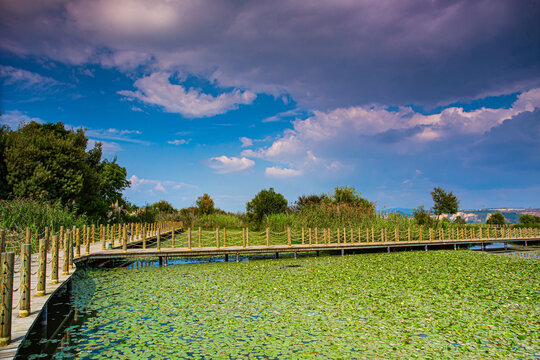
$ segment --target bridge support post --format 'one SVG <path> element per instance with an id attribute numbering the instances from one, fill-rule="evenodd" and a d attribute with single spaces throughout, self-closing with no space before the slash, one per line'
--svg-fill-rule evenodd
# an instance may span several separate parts
<path id="1" fill-rule="evenodd" d="M 341 256 L 344 256 L 344 249 L 341 249 Z"/>
<path id="2" fill-rule="evenodd" d="M 39 239 L 39 259 L 38 276 L 37 289 L 36 296 L 44 296 L 46 291 L 45 287 L 46 279 L 46 268 L 47 260 L 46 243 L 46 239 Z"/>
<path id="3" fill-rule="evenodd" d="M 525 242 L 525 246 L 528 246 L 528 243 L 526 239 Z"/>
<path id="4" fill-rule="evenodd" d="M 485 244 L 483 241 L 481 247 L 482 251 L 485 251 Z"/>
<path id="5" fill-rule="evenodd" d="M 429 246 L 425 245 L 425 251 L 428 251 L 428 247 Z"/>
<path id="6" fill-rule="evenodd" d="M 240 254 L 236 253 L 236 260 L 237 264 L 239 261 L 239 255 Z"/>
<path id="7" fill-rule="evenodd" d="M 319 251 L 316 251 L 316 255 L 318 258 L 319 254 Z"/>
<path id="8" fill-rule="evenodd" d="M 275 258 L 278 259 L 279 257 L 279 252 L 276 252 L 275 254 Z"/>
<path id="9" fill-rule="evenodd" d="M 27 317 L 30 313 L 30 301 L 31 279 L 31 247 L 30 243 L 21 245 L 21 264 L 20 271 L 21 275 L 20 282 L 20 296 L 19 317 Z"/>
<path id="10" fill-rule="evenodd" d="M 457 246 L 458 245 L 454 244 L 454 250 L 457 250 Z"/>
<path id="11" fill-rule="evenodd" d="M 0 333 L 0 346 L 6 346 L 10 344 L 11 340 L 12 314 L 13 279 L 14 269 L 14 252 L 2 252 L 1 257 L 1 278 L 0 282 L 3 288 L 3 295 L 1 299 L 2 301 L 0 305 L 0 318 L 1 322 Z"/>
<path id="12" fill-rule="evenodd" d="M 163 264 L 163 257 L 160 256 L 159 259 L 159 266 L 162 266 Z"/>
<path id="13" fill-rule="evenodd" d="M 391 251 L 390 247 L 388 245 L 387 250 L 387 252 L 390 253 Z"/>
<path id="14" fill-rule="evenodd" d="M 228 254 L 225 254 L 225 262 L 226 262 L 230 261 L 228 259 Z"/>
<path id="15" fill-rule="evenodd" d="M 295 250 L 294 255 L 294 259 L 297 259 L 297 253 Z"/>
<path id="16" fill-rule="evenodd" d="M 504 245 L 504 249 L 507 250 L 507 242 L 505 242 Z"/>

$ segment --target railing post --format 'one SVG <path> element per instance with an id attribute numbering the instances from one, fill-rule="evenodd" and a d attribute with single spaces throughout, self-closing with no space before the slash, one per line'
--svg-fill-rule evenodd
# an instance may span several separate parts
<path id="1" fill-rule="evenodd" d="M 407 238 L 408 243 L 412 242 L 411 241 L 411 231 L 410 227 L 408 227 L 408 231 Z"/>
<path id="2" fill-rule="evenodd" d="M 81 256 L 80 247 L 80 232 L 78 227 L 75 231 L 76 231 L 76 257 L 80 257 Z"/>
<path id="3" fill-rule="evenodd" d="M 339 246 L 340 242 L 340 230 L 341 229 L 337 228 L 337 243 Z"/>
<path id="4" fill-rule="evenodd" d="M 385 242 L 384 239 L 385 241 L 384 236 L 384 230 L 385 229 L 381 228 L 381 243 L 383 243 Z"/>
<path id="5" fill-rule="evenodd" d="M 124 253 L 127 253 L 127 234 L 126 225 L 124 224 L 122 228 L 122 249 Z M 158 232 L 158 252 L 159 250 L 159 234 Z"/>
<path id="6" fill-rule="evenodd" d="M 13 287 L 14 261 L 14 252 L 2 252 L 0 257 L 1 267 L 0 289 L 1 293 L 0 316 L 0 346 L 5 346 L 10 344 L 11 340 L 12 311 Z"/>
<path id="7" fill-rule="evenodd" d="M 198 247 L 200 248 L 202 247 L 201 240 L 201 227 L 198 227 Z"/>
<path id="8" fill-rule="evenodd" d="M 157 247 L 156 251 L 159 252 L 161 251 L 161 233 L 158 229 L 156 237 L 157 239 Z M 127 250 L 124 250 L 124 252 L 127 252 Z"/>
<path id="9" fill-rule="evenodd" d="M 242 228 L 242 248 L 244 249 L 246 248 L 245 243 L 245 228 Z"/>
<path id="10" fill-rule="evenodd" d="M 171 244 L 172 248 L 175 248 L 175 231 L 174 226 L 171 231 Z M 189 234 L 191 235 L 190 228 L 189 230 Z"/>
<path id="11" fill-rule="evenodd" d="M 105 227 L 101 225 L 100 230 L 100 235 L 102 246 L 102 250 L 106 250 L 106 238 Z"/>
<path id="12" fill-rule="evenodd" d="M 246 227 L 246 247 L 249 247 L 249 227 Z"/>
<path id="13" fill-rule="evenodd" d="M 1 253 L 5 252 L 6 248 L 6 238 L 5 229 L 1 229 L 0 232 L 0 253 Z"/>
<path id="14" fill-rule="evenodd" d="M 268 249 L 270 246 L 269 228 L 267 226 L 266 229 L 266 243 Z"/>
<path id="15" fill-rule="evenodd" d="M 395 242 L 398 243 L 399 241 L 399 231 L 397 227 L 395 229 Z"/>
<path id="16" fill-rule="evenodd" d="M 71 269 L 75 268 L 73 260 L 74 256 L 74 233 L 72 233 L 70 234 L 69 243 L 69 265 L 70 269 Z"/>
<path id="17" fill-rule="evenodd" d="M 290 248 L 292 246 L 291 243 L 291 230 L 289 226 L 287 228 L 287 235 L 288 247 Z"/>
<path id="18" fill-rule="evenodd" d="M 148 233 L 148 229 L 146 223 L 143 227 L 142 235 L 143 237 L 142 239 L 143 249 L 146 249 L 146 244 Z"/>
<path id="19" fill-rule="evenodd" d="M 53 284 L 57 284 L 58 282 L 58 247 L 59 249 L 58 242 L 58 237 L 55 235 L 53 235 L 52 238 L 51 250 L 52 254 L 51 268 L 51 283 Z"/>
<path id="20" fill-rule="evenodd" d="M 27 317 L 30 313 L 30 299 L 31 277 L 31 244 L 21 244 L 21 258 L 22 258 L 20 271 L 21 275 L 20 280 L 20 297 L 19 317 Z"/>
<path id="21" fill-rule="evenodd" d="M 191 234 L 191 228 L 192 227 L 188 228 L 188 251 L 191 251 L 191 239 L 192 241 Z"/>
<path id="22" fill-rule="evenodd" d="M 68 245 L 68 234 L 64 232 L 64 238 L 62 239 L 63 247 L 63 264 L 62 275 L 64 276 L 68 275 L 69 271 L 69 264 Z"/>
<path id="23" fill-rule="evenodd" d="M 41 238 L 39 241 L 39 257 L 38 278 L 36 296 L 44 296 L 46 292 L 46 267 L 47 261 L 46 240 Z"/>
<path id="24" fill-rule="evenodd" d="M 223 231 L 223 247 L 226 247 L 226 229 L 224 226 Z"/>
<path id="25" fill-rule="evenodd" d="M 88 255 L 90 254 L 91 235 L 91 228 L 89 227 L 87 227 L 86 245 L 86 247 L 85 254 Z"/>
<path id="26" fill-rule="evenodd" d="M 429 234 L 430 242 L 433 242 L 433 228 L 429 228 Z"/>
<path id="27" fill-rule="evenodd" d="M 58 246 L 59 244 L 59 249 L 63 249 L 64 235 L 64 227 L 62 226 L 60 226 L 59 235 L 59 241 Z"/>
<path id="28" fill-rule="evenodd" d="M 220 248 L 219 233 L 219 228 L 216 228 L 216 245 L 218 251 Z"/>

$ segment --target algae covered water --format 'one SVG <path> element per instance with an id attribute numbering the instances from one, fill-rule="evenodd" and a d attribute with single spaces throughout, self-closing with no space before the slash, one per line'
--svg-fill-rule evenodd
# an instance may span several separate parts
<path id="1" fill-rule="evenodd" d="M 54 357 L 84 359 L 113 358 L 136 359 L 209 359 L 392 358 L 532 358 L 540 356 L 540 270 L 539 261 L 462 251 L 439 251 L 300 258 L 296 259 L 264 260 L 236 263 L 208 263 L 163 267 L 147 267 L 133 270 L 125 269 L 94 270 L 80 273 L 74 280 L 73 289 L 79 320 L 68 328 L 69 340 L 60 346 Z"/>

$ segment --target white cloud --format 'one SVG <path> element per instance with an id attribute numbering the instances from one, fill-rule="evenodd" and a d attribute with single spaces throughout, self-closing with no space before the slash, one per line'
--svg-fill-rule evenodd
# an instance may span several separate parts
<path id="1" fill-rule="evenodd" d="M 135 91 L 124 90 L 117 93 L 125 96 L 130 99 L 136 99 L 143 102 L 156 105 L 163 107 L 165 111 L 172 113 L 178 113 L 188 118 L 194 118 L 207 117 L 225 113 L 231 110 L 237 109 L 239 105 L 251 104 L 255 100 L 256 95 L 249 91 L 241 91 L 236 89 L 231 92 L 223 93 L 215 97 L 209 94 L 202 93 L 200 89 L 191 88 L 187 89 L 180 85 L 174 84 L 169 81 L 171 75 L 163 72 L 157 72 L 137 80 L 133 85 L 139 90 Z"/>
<path id="2" fill-rule="evenodd" d="M 367 107 L 360 106 L 336 109 L 326 112 L 314 111 L 313 115 L 304 120 L 296 119 L 293 123 L 293 129 L 288 129 L 268 147 L 244 150 L 241 155 L 246 157 L 260 158 L 305 169 L 310 164 L 331 163 L 335 153 L 341 149 L 345 152 L 358 146 L 359 142 L 386 134 L 393 136 L 396 142 L 417 145 L 464 135 L 480 135 L 501 124 L 506 120 L 526 111 L 531 111 L 540 106 L 540 88 L 521 93 L 511 107 L 495 109 L 485 108 L 469 111 L 459 107 L 449 107 L 436 114 L 426 115 L 416 112 L 411 107 L 401 107 L 394 111 L 375 106 Z M 405 146 L 405 152 L 409 148 Z"/>
<path id="3" fill-rule="evenodd" d="M 44 119 L 36 118 L 31 117 L 20 111 L 16 110 L 12 110 L 8 111 L 0 116 L 0 124 L 7 125 L 12 129 L 16 129 L 20 126 L 22 126 L 31 122 L 34 121 L 38 123 L 44 123 Z"/>
<path id="4" fill-rule="evenodd" d="M 265 171 L 265 175 L 269 177 L 280 178 L 285 178 L 296 177 L 302 175 L 302 171 L 288 168 L 272 167 L 268 167 Z"/>
<path id="5" fill-rule="evenodd" d="M 4 79 L 4 84 L 9 85 L 13 84 L 21 88 L 38 88 L 43 89 L 62 84 L 54 79 L 49 77 L 45 77 L 36 73 L 21 69 L 15 68 L 11 66 L 6 66 L 0 65 L 0 77 Z"/>
<path id="6" fill-rule="evenodd" d="M 183 188 L 199 189 L 197 186 L 181 182 L 166 180 L 146 179 L 137 177 L 134 173 L 129 179 L 130 184 L 131 183 L 130 189 L 133 191 L 142 192 L 149 192 L 158 191 L 166 193 L 171 189 L 177 190 Z"/>
<path id="7" fill-rule="evenodd" d="M 100 142 L 102 144 L 102 148 L 103 154 L 108 155 L 113 155 L 121 151 L 122 151 L 122 149 L 120 145 L 115 142 L 111 142 L 89 138 L 88 140 L 87 147 L 88 150 L 93 148 L 96 142 Z"/>
<path id="8" fill-rule="evenodd" d="M 305 114 L 305 111 L 302 110 L 298 108 L 294 109 L 279 113 L 273 116 L 268 117 L 262 120 L 262 123 L 276 122 L 283 121 L 288 118 L 293 117 L 297 117 L 297 116 Z M 281 98 L 285 98 L 287 97 L 283 97 Z"/>
<path id="9" fill-rule="evenodd" d="M 113 128 L 107 129 L 90 129 L 86 131 L 86 135 L 93 138 L 109 140 L 124 142 L 132 143 L 144 145 L 150 145 L 150 142 L 141 139 L 133 138 L 133 135 L 142 135 L 142 131 L 137 130 L 119 129 Z"/>
<path id="10" fill-rule="evenodd" d="M 177 145 L 181 145 L 188 144 L 189 143 L 191 139 L 186 140 L 184 139 L 175 139 L 171 141 L 166 142 L 169 144 L 179 146 Z"/>
<path id="11" fill-rule="evenodd" d="M 242 144 L 241 147 L 249 147 L 253 145 L 253 140 L 249 138 L 245 137 L 240 137 L 239 140 L 240 140 Z"/>
<path id="12" fill-rule="evenodd" d="M 224 156 L 209 158 L 209 167 L 215 169 L 218 173 L 222 174 L 229 173 L 240 172 L 250 168 L 254 166 L 255 162 L 252 160 L 245 157 L 240 158 L 236 157 L 230 157 Z"/>

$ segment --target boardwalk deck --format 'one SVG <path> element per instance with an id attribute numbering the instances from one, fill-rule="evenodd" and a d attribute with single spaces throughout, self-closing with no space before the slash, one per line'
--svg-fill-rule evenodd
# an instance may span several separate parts
<path id="1" fill-rule="evenodd" d="M 39 297 L 35 296 L 36 291 L 35 286 L 37 282 L 38 255 L 33 253 L 31 265 L 31 286 L 34 290 L 31 291 L 31 303 L 30 307 L 31 311 L 29 316 L 23 318 L 19 317 L 19 307 L 15 305 L 19 304 L 20 291 L 14 292 L 12 318 L 12 340 L 9 345 L 0 348 L 0 359 L 12 359 L 31 326 L 38 316 L 41 310 L 55 290 L 59 288 L 66 281 L 70 278 L 75 268 L 70 269 L 68 275 L 62 275 L 62 271 L 59 272 L 59 280 L 57 284 L 51 284 L 50 279 L 50 263 L 47 268 L 46 295 Z M 15 290 L 20 287 L 20 273 L 14 273 L 13 286 Z M 101 244 L 96 243 L 91 245 L 91 253 L 101 249 Z M 21 260 L 20 257 L 16 257 L 15 265 L 15 269 L 19 269 Z M 63 251 L 59 251 L 59 264 L 63 263 Z M 49 262 L 52 254 L 48 254 Z"/>

